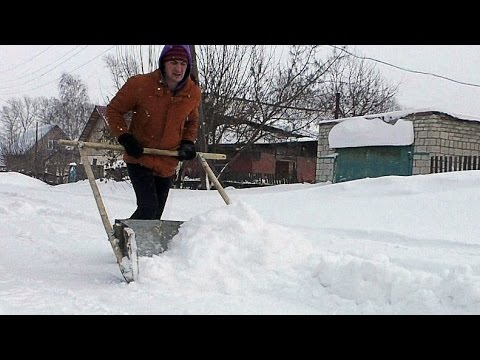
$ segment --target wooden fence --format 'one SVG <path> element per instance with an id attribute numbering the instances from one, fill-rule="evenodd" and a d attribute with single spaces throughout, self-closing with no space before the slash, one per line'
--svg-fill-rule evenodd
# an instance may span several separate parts
<path id="1" fill-rule="evenodd" d="M 474 170 L 480 170 L 480 156 L 432 156 L 430 160 L 430 173 L 437 173 L 457 171 Z"/>
<path id="2" fill-rule="evenodd" d="M 222 175 L 219 180 L 224 187 L 247 188 L 269 186 L 283 184 L 290 184 L 298 182 L 295 175 L 289 176 L 285 176 L 272 174 L 258 173 L 235 173 L 229 172 Z M 189 178 L 187 179 L 183 179 L 179 186 L 183 188 L 197 189 L 200 185 L 199 177 Z"/>
<path id="3" fill-rule="evenodd" d="M 230 172 L 223 175 L 221 180 L 226 184 L 233 186 L 240 187 L 271 186 L 272 185 L 286 184 L 290 184 L 298 182 L 296 175 L 297 174 L 289 175 L 267 174 L 263 173 L 236 173 Z"/>

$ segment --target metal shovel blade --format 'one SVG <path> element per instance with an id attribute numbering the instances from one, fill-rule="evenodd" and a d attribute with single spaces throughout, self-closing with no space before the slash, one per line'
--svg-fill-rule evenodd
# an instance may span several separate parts
<path id="1" fill-rule="evenodd" d="M 168 244 L 178 232 L 180 227 L 183 223 L 183 221 L 164 220 L 139 220 L 127 219 L 125 220 L 115 220 L 114 229 L 115 236 L 120 240 L 121 247 L 125 248 L 125 244 L 128 243 L 129 238 L 125 236 L 126 233 L 125 228 L 127 228 L 133 231 L 136 244 L 136 254 L 138 257 L 145 256 L 149 257 L 160 254 L 168 249 Z"/>

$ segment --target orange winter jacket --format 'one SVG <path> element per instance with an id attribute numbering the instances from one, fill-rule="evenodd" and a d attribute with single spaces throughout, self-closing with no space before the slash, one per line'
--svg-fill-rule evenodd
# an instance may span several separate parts
<path id="1" fill-rule="evenodd" d="M 189 77 L 184 87 L 176 94 L 172 93 L 162 79 L 161 71 L 158 69 L 150 73 L 138 75 L 131 77 L 118 92 L 107 106 L 106 118 L 112 135 L 116 138 L 120 135 L 127 132 L 132 133 L 144 147 L 168 150 L 178 150 L 182 140 L 196 141 L 198 127 L 199 109 L 201 98 L 201 91 L 199 86 Z M 153 170 L 156 175 L 166 177 L 173 176 L 179 159 L 171 156 L 143 155 L 138 159 L 124 153 L 124 161 L 128 163 L 138 163 Z M 132 118 L 129 127 L 123 115 L 132 110 Z"/>

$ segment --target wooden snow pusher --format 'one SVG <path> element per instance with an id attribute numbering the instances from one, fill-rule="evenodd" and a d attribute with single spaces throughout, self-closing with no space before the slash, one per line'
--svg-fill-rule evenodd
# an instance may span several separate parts
<path id="1" fill-rule="evenodd" d="M 139 274 L 138 265 L 138 257 L 158 255 L 168 249 L 168 243 L 178 232 L 184 221 L 162 220 L 150 220 L 116 219 L 113 225 L 110 221 L 98 187 L 87 155 L 86 148 L 101 150 L 111 150 L 125 153 L 123 146 L 119 145 L 66 140 L 57 140 L 59 145 L 78 147 L 83 165 L 90 185 L 107 235 L 124 279 L 129 283 L 138 279 Z M 226 159 L 226 154 L 207 153 L 197 152 L 197 158 L 226 204 L 230 205 L 230 199 L 208 164 L 206 160 L 213 160 Z M 178 156 L 178 151 L 162 150 L 149 148 L 145 148 L 143 153 L 148 154 L 168 156 Z"/>

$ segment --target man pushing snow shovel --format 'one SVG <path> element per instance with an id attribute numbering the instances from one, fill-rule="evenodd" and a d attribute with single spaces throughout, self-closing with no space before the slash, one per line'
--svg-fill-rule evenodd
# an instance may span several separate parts
<path id="1" fill-rule="evenodd" d="M 195 142 L 197 135 L 201 89 L 191 75 L 192 65 L 192 58 L 189 45 L 165 45 L 159 58 L 159 68 L 151 73 L 131 76 L 107 106 L 106 118 L 111 133 L 125 149 L 124 159 L 136 196 L 137 208 L 129 219 L 151 220 L 161 219 L 178 162 L 196 158 Z M 144 148 L 150 148 L 170 150 L 178 150 L 178 157 L 144 154 Z M 132 110 L 131 124 L 127 125 L 124 115 Z"/>

